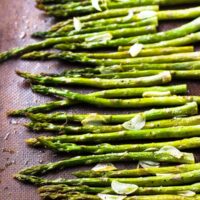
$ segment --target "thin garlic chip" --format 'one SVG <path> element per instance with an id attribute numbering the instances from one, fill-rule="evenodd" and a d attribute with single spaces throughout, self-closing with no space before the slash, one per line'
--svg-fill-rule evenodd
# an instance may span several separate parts
<path id="1" fill-rule="evenodd" d="M 122 200 L 126 198 L 126 196 L 116 195 L 101 194 L 100 194 L 97 195 L 100 199 L 105 200 Z"/>
<path id="2" fill-rule="evenodd" d="M 112 189 L 115 193 L 123 195 L 126 195 L 134 193 L 136 190 L 137 192 L 138 186 L 134 184 L 132 184 L 123 183 L 116 181 L 112 181 L 111 186 Z"/>
<path id="3" fill-rule="evenodd" d="M 183 154 L 183 153 L 176 148 L 172 146 L 166 146 L 162 147 L 159 151 L 154 152 L 157 154 L 162 154 L 160 155 L 164 154 L 168 154 L 175 158 L 180 159 L 182 158 Z"/>
<path id="4" fill-rule="evenodd" d="M 98 0 L 92 0 L 92 6 L 98 11 L 102 11 L 102 10 L 99 4 L 101 2 Z"/>
<path id="5" fill-rule="evenodd" d="M 157 16 L 157 13 L 155 11 L 149 10 L 145 10 L 147 11 L 143 11 L 141 12 L 137 15 L 139 19 L 145 19 Z"/>
<path id="6" fill-rule="evenodd" d="M 123 127 L 128 130 L 140 130 L 145 126 L 146 122 L 145 116 L 142 114 L 137 114 L 136 116 L 129 121 L 126 122 L 122 124 Z"/>
<path id="7" fill-rule="evenodd" d="M 171 92 L 169 91 L 165 91 L 161 92 L 157 91 L 148 91 L 146 92 L 145 92 L 141 95 L 144 97 L 158 97 L 171 96 Z"/>
<path id="8" fill-rule="evenodd" d="M 107 32 L 108 33 L 103 33 L 97 34 L 91 37 L 86 38 L 85 41 L 88 42 L 106 42 L 112 39 L 113 38 L 112 34 L 111 34 Z"/>
<path id="9" fill-rule="evenodd" d="M 77 17 L 74 17 L 73 20 L 73 24 L 76 31 L 80 31 L 82 29 L 82 25 L 80 21 Z"/>
<path id="10" fill-rule="evenodd" d="M 112 171 L 118 169 L 111 163 L 107 163 L 103 164 L 98 164 L 94 167 L 91 169 L 94 171 Z"/>
<path id="11" fill-rule="evenodd" d="M 128 15 L 124 17 L 124 19 L 122 20 L 126 21 L 130 20 L 134 15 L 134 9 L 130 9 L 128 12 Z"/>
<path id="12" fill-rule="evenodd" d="M 131 57 L 135 57 L 139 55 L 139 54 L 142 50 L 144 46 L 145 45 L 137 43 L 135 44 L 134 45 L 130 47 L 129 52 L 131 56 Z"/>
<path id="13" fill-rule="evenodd" d="M 159 168 L 160 164 L 160 163 L 152 161 L 139 161 L 138 164 L 138 166 L 140 166 L 145 169 L 146 168 L 150 168 L 155 167 Z"/>
<path id="14" fill-rule="evenodd" d="M 189 190 L 184 190 L 186 191 L 182 191 L 178 192 L 178 195 L 188 197 L 192 197 L 196 195 L 197 194 L 193 191 Z"/>

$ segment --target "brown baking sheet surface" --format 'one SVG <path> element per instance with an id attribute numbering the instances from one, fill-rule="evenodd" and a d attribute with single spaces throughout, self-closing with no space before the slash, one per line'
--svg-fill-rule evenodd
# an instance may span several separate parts
<path id="1" fill-rule="evenodd" d="M 56 72 L 61 71 L 67 67 L 67 64 L 55 62 L 27 62 L 19 60 L 12 60 L 0 65 L 0 200 L 39 200 L 39 196 L 36 192 L 36 188 L 32 186 L 22 184 L 13 179 L 12 175 L 25 167 L 57 160 L 61 158 L 48 151 L 42 151 L 35 149 L 29 148 L 24 144 L 24 139 L 35 136 L 37 135 L 30 132 L 20 124 L 25 123 L 25 119 L 15 119 L 7 118 L 6 112 L 10 110 L 22 108 L 29 106 L 38 104 L 49 100 L 48 98 L 32 93 L 29 87 L 20 77 L 16 76 L 15 71 L 17 69 L 27 71 L 34 73 L 45 72 Z M 34 8 L 34 0 L 0 0 L 0 51 L 19 46 L 23 46 L 35 41 L 29 37 L 31 33 L 38 30 L 44 30 L 54 21 L 49 17 L 44 16 L 41 12 Z M 103 112 L 108 113 L 110 112 L 115 112 L 111 110 L 99 110 L 82 105 L 82 106 L 66 109 L 67 112 Z M 190 94 L 200 95 L 199 82 L 189 83 Z M 179 23 L 169 23 L 171 22 L 163 24 L 160 29 L 164 30 L 179 25 Z M 61 176 L 70 177 L 70 171 L 75 170 L 75 168 L 65 171 L 59 174 Z M 127 112 L 125 109 L 121 112 Z"/>

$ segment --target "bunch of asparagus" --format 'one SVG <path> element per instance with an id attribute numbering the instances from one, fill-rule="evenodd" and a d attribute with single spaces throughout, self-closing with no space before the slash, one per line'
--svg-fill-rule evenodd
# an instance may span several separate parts
<path id="1" fill-rule="evenodd" d="M 53 25 L 49 30 L 33 33 L 33 37 L 41 38 L 42 41 L 23 47 L 0 53 L 0 62 L 19 55 L 22 59 L 35 60 L 43 60 L 56 59 L 74 63 L 80 63 L 89 66 L 65 71 L 60 74 L 33 74 L 17 70 L 17 74 L 31 83 L 31 88 L 34 92 L 55 97 L 55 101 L 19 110 L 9 112 L 9 116 L 21 116 L 26 117 L 31 121 L 23 125 L 36 132 L 52 132 L 54 136 L 41 136 L 27 139 L 26 144 L 32 147 L 46 148 L 55 152 L 73 156 L 73 157 L 55 162 L 30 167 L 22 170 L 15 175 L 16 179 L 39 186 L 39 193 L 42 199 L 49 199 L 76 200 L 80 199 L 97 200 L 123 199 L 130 200 L 145 200 L 150 199 L 161 200 L 181 200 L 200 199 L 200 164 L 196 162 L 194 154 L 189 151 L 200 147 L 200 117 L 198 113 L 198 106 L 200 102 L 200 96 L 193 96 L 187 95 L 188 88 L 186 84 L 172 84 L 172 81 L 178 79 L 186 80 L 200 79 L 200 52 L 194 52 L 194 44 L 200 41 L 200 6 L 198 0 L 178 0 L 174 1 L 166 0 L 128 0 L 124 1 L 116 0 L 36 0 L 36 7 L 42 10 L 47 14 L 64 20 Z M 143 111 L 126 114 L 101 114 L 97 113 L 79 114 L 70 114 L 66 112 L 46 113 L 58 109 L 77 105 L 80 104 L 88 104 L 96 107 L 120 109 L 129 108 L 138 109 L 142 107 Z M 90 170 L 74 172 L 75 179 L 46 179 L 39 176 L 53 171 L 90 164 L 98 164 Z M 159 20 L 191 19 L 191 21 L 173 29 L 161 32 L 157 32 Z M 59 89 L 51 86 L 64 86 L 92 87 L 100 90 L 90 93 L 84 94 L 65 89 Z M 117 169 L 111 162 L 138 162 L 138 169 Z M 159 6 L 182 5 L 187 4 L 193 4 L 193 8 L 170 10 L 160 10 Z M 173 165 L 163 167 L 162 163 Z M 39 51 L 43 49 L 49 49 L 49 51 Z"/>

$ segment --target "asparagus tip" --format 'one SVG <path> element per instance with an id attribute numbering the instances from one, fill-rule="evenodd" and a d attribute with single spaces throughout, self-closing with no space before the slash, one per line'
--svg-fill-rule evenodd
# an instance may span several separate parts
<path id="1" fill-rule="evenodd" d="M 25 141 L 27 145 L 35 147 L 35 146 L 39 146 L 40 144 L 39 140 L 37 139 L 39 138 L 28 138 L 30 139 L 26 139 Z"/>
<path id="2" fill-rule="evenodd" d="M 45 5 L 40 2 L 39 1 L 36 5 L 36 8 L 41 10 L 45 10 Z"/>

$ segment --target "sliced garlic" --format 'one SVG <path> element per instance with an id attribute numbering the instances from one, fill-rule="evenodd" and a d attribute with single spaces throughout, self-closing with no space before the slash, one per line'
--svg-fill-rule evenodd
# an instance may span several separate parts
<path id="1" fill-rule="evenodd" d="M 139 54 L 142 50 L 144 46 L 145 45 L 137 43 L 135 44 L 134 45 L 130 47 L 129 52 L 132 57 L 135 57 L 139 55 Z"/>
<path id="2" fill-rule="evenodd" d="M 145 11 L 143 11 L 138 14 L 138 18 L 140 19 L 144 19 L 153 17 L 157 16 L 157 13 L 155 11 L 147 10 Z"/>
<path id="3" fill-rule="evenodd" d="M 82 29 L 82 25 L 80 21 L 77 17 L 74 17 L 73 20 L 73 24 L 76 31 L 80 31 Z"/>
<path id="4" fill-rule="evenodd" d="M 91 169 L 94 171 L 112 171 L 118 169 L 111 163 L 100 164 L 102 163 L 98 164 L 94 167 Z"/>
<path id="5" fill-rule="evenodd" d="M 101 194 L 96 195 L 101 199 L 104 200 L 122 200 L 126 198 L 126 196 L 115 195 Z"/>
<path id="6" fill-rule="evenodd" d="M 107 32 L 108 33 L 105 33 L 97 34 L 91 37 L 86 38 L 85 41 L 88 42 L 105 42 L 111 40 L 113 36 L 111 35 L 113 34 L 111 34 Z"/>
<path id="7" fill-rule="evenodd" d="M 146 92 L 145 92 L 141 95 L 144 97 L 160 97 L 167 96 L 171 96 L 171 92 L 169 91 L 160 92 L 156 91 L 148 91 Z"/>
<path id="8" fill-rule="evenodd" d="M 178 192 L 178 196 L 179 195 L 187 197 L 192 197 L 196 195 L 197 194 L 193 191 L 189 190 L 184 190 L 186 191 L 182 191 Z"/>
<path id="9" fill-rule="evenodd" d="M 92 6 L 98 11 L 102 11 L 102 10 L 99 4 L 101 2 L 98 0 L 91 0 Z"/>
<path id="10" fill-rule="evenodd" d="M 126 122 L 122 124 L 123 127 L 128 130 L 140 130 L 145 126 L 146 122 L 146 120 L 143 114 L 137 114 L 136 116 L 129 121 Z"/>
<path id="11" fill-rule="evenodd" d="M 172 146 L 166 146 L 162 147 L 159 151 L 154 152 L 157 154 L 168 154 L 175 158 L 179 159 L 182 158 L 183 154 L 183 153 L 176 148 Z"/>
<path id="12" fill-rule="evenodd" d="M 138 163 L 138 167 L 141 166 L 142 168 L 146 168 L 157 167 L 157 169 L 160 165 L 160 163 L 152 161 L 139 161 Z"/>
<path id="13" fill-rule="evenodd" d="M 116 192 L 117 194 L 126 195 L 131 194 L 135 192 L 136 190 L 137 192 L 138 186 L 134 184 L 131 184 L 123 183 L 116 181 L 112 181 L 111 186 L 111 187 L 115 193 Z"/>

